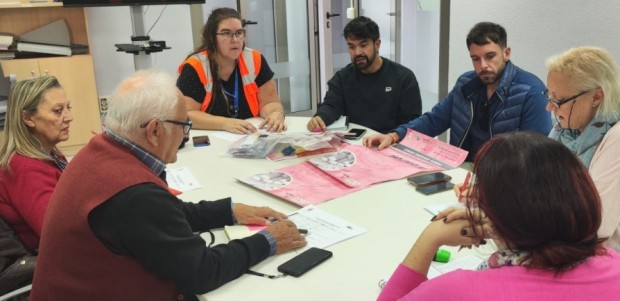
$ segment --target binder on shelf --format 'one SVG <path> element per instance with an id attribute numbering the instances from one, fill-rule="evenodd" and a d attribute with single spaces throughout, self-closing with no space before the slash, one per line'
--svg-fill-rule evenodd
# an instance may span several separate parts
<path id="1" fill-rule="evenodd" d="M 68 46 L 55 45 L 23 42 L 17 42 L 17 51 L 22 52 L 29 52 L 60 55 L 68 56 L 72 56 L 72 49 Z"/>
<path id="2" fill-rule="evenodd" d="M 68 28 L 66 22 L 62 19 L 56 21 L 31 31 L 23 34 L 19 38 L 19 42 L 25 42 L 41 44 L 46 44 L 64 46 L 70 46 L 70 36 Z"/>

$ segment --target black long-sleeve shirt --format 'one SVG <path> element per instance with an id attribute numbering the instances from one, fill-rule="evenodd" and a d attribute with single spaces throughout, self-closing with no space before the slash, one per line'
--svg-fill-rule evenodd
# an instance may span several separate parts
<path id="1" fill-rule="evenodd" d="M 343 115 L 349 117 L 349 121 L 383 133 L 393 130 L 400 125 L 421 116 L 422 105 L 419 86 L 416 78 L 412 71 L 401 65 L 382 57 L 383 63 L 379 70 L 371 74 L 365 74 L 359 71 L 354 64 L 350 64 L 336 73 L 328 83 L 328 90 L 323 102 L 319 107 L 315 116 L 320 116 L 327 126 Z"/>
<path id="2" fill-rule="evenodd" d="M 258 234 L 240 240 L 236 240 L 209 248 L 197 232 L 233 224 L 233 218 L 230 198 L 210 202 L 202 201 L 196 204 L 183 202 L 158 185 L 151 183 L 143 183 L 125 189 L 91 211 L 89 221 L 92 231 L 103 243 L 106 247 L 116 254 L 128 256 L 140 262 L 149 271 L 163 278 L 174 282 L 180 291 L 186 295 L 187 300 L 196 299 L 195 294 L 202 294 L 212 290 L 242 275 L 252 266 L 269 256 L 270 246 L 265 236 Z"/>

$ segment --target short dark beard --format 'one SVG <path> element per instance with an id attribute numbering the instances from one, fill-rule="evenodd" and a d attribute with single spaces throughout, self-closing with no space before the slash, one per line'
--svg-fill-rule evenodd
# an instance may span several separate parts
<path id="1" fill-rule="evenodd" d="M 376 49 L 373 44 L 373 52 L 375 54 L 371 57 L 369 57 L 364 54 L 356 56 L 352 61 L 353 63 L 357 68 L 360 71 L 366 70 L 368 68 L 373 64 L 377 57 Z M 356 61 L 357 57 L 358 59 L 359 57 L 363 57 L 365 58 L 367 62 L 365 64 L 359 65 Z"/>

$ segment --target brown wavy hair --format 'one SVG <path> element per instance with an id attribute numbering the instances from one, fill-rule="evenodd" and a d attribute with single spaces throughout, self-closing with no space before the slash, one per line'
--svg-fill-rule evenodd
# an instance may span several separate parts
<path id="1" fill-rule="evenodd" d="M 522 132 L 516 132 L 494 137 L 481 148 L 475 159 L 474 172 L 476 176 L 475 187 L 478 197 L 478 206 L 487 216 L 494 226 L 495 232 L 509 247 L 530 253 L 524 260 L 529 266 L 558 272 L 570 269 L 590 256 L 606 254 L 602 244 L 605 239 L 598 237 L 597 232 L 601 223 L 602 207 L 599 195 L 587 169 L 571 151 L 559 142 L 538 134 Z M 468 205 L 470 220 L 473 224 L 471 210 L 473 205 Z"/>
<path id="2" fill-rule="evenodd" d="M 245 27 L 245 23 L 240 14 L 237 10 L 230 8 L 225 7 L 213 9 L 207 20 L 207 21 L 202 30 L 201 37 L 202 35 L 202 42 L 188 57 L 206 50 L 209 61 L 209 65 L 213 81 L 213 95 L 223 94 L 218 71 L 219 67 L 216 59 L 217 55 L 217 31 L 220 23 L 224 20 L 232 18 L 240 20 L 242 22 L 242 26 Z M 245 40 L 243 46 L 245 48 Z"/>

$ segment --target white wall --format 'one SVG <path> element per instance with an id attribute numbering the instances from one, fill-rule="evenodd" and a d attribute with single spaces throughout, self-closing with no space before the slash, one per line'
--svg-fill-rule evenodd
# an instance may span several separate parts
<path id="1" fill-rule="evenodd" d="M 620 40 L 617 33 L 620 23 L 618 16 L 620 9 L 620 0 L 530 0 L 508 1 L 486 0 L 451 0 L 449 67 L 449 87 L 451 88 L 460 74 L 473 69 L 465 43 L 467 33 L 475 23 L 482 21 L 491 21 L 502 25 L 507 30 L 508 44 L 512 50 L 512 61 L 520 67 L 535 74 L 545 82 L 547 73 L 544 64 L 546 59 L 550 56 L 579 45 L 594 45 L 607 48 L 617 60 L 620 60 Z"/>
<path id="2" fill-rule="evenodd" d="M 395 17 L 390 17 L 388 14 L 392 12 L 390 6 L 390 2 L 385 0 L 375 1 L 377 0 L 372 1 L 361 1 L 361 15 L 368 17 L 377 23 L 379 28 L 381 41 L 382 41 L 379 52 L 381 56 L 390 58 L 392 51 L 392 44 L 390 40 L 391 19 Z M 346 24 L 349 20 L 345 18 L 342 18 Z M 342 1 L 346 3 L 345 7 L 348 7 L 348 1 Z M 342 33 L 338 33 L 343 40 Z M 346 8 L 343 10 L 346 17 Z M 343 45 L 347 45 L 344 42 Z"/>
<path id="3" fill-rule="evenodd" d="M 131 43 L 132 27 L 129 7 L 94 7 L 86 9 L 90 42 L 90 49 L 94 62 L 97 88 L 99 97 L 111 94 L 120 81 L 134 73 L 134 66 L 133 55 L 122 52 L 117 52 L 114 44 L 125 43 Z M 193 48 L 189 9 L 189 5 L 170 5 L 166 6 L 156 5 L 143 7 L 145 30 L 148 31 L 164 8 L 161 18 L 149 34 L 152 40 L 164 40 L 171 49 L 156 53 L 150 54 L 152 67 L 164 70 L 176 75 L 178 66 Z"/>
<path id="4" fill-rule="evenodd" d="M 401 64 L 411 69 L 416 76 L 419 85 L 422 98 L 422 113 L 429 110 L 438 102 L 439 56 L 439 11 L 435 6 L 427 7 L 427 5 L 418 5 L 418 1 L 411 1 L 403 0 L 401 3 L 401 33 L 402 37 L 401 44 Z"/>

